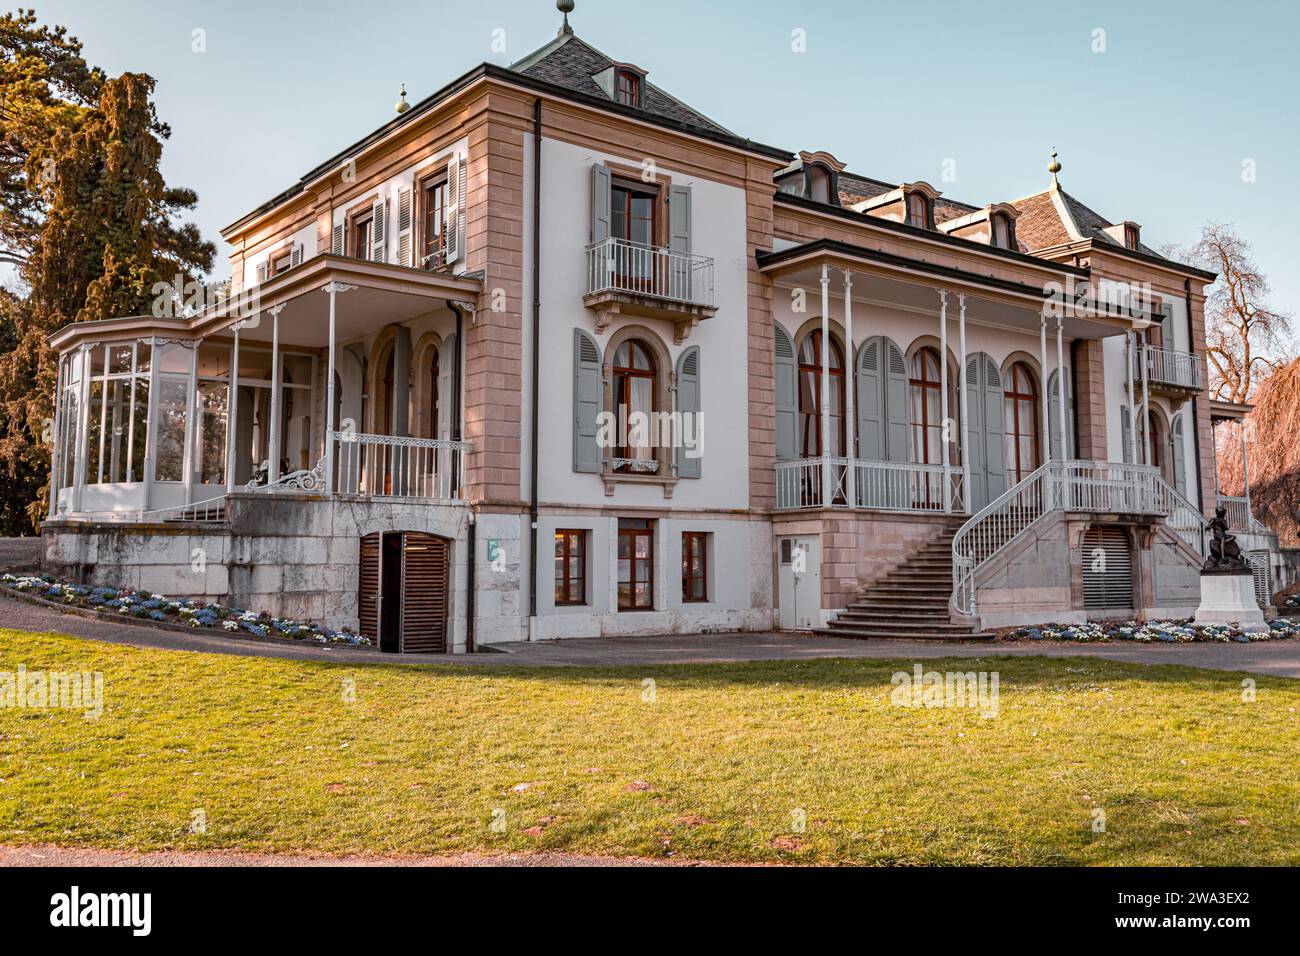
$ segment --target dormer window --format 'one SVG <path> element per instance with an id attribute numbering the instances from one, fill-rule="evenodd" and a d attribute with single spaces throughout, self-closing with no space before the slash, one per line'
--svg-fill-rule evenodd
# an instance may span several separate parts
<path id="1" fill-rule="evenodd" d="M 1139 231 L 1137 225 L 1127 224 L 1124 227 L 1124 244 L 1126 248 L 1136 251 L 1139 247 Z"/>
<path id="2" fill-rule="evenodd" d="M 619 103 L 632 107 L 640 107 L 641 95 L 641 77 L 629 70 L 619 70 L 616 75 L 616 98 Z"/>
<path id="3" fill-rule="evenodd" d="M 1014 227 L 1010 217 L 1004 214 L 993 214 L 992 221 L 991 239 L 993 247 L 1010 250 L 1014 248 Z"/>
<path id="4" fill-rule="evenodd" d="M 926 229 L 931 228 L 932 217 L 930 211 L 930 203 L 928 197 L 918 192 L 910 192 L 907 197 L 907 224 L 917 228 Z"/>
<path id="5" fill-rule="evenodd" d="M 831 200 L 831 178 L 829 170 L 823 166 L 814 164 L 806 168 L 807 197 L 814 201 L 828 204 Z"/>

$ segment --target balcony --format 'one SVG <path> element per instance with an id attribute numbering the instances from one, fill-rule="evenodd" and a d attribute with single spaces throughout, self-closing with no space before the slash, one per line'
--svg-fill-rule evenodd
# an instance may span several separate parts
<path id="1" fill-rule="evenodd" d="M 597 313 L 597 332 L 603 332 L 615 316 L 622 314 L 664 319 L 674 322 L 676 330 L 675 341 L 680 344 L 699 321 L 716 315 L 714 259 L 707 257 L 674 252 L 666 248 L 646 246 L 615 238 L 609 238 L 587 246 L 587 290 L 583 299 L 584 305 Z"/>
<path id="2" fill-rule="evenodd" d="M 951 466 L 948 470 L 949 493 L 946 499 L 944 493 L 945 471 L 942 465 L 862 460 L 833 457 L 829 459 L 815 458 L 778 462 L 776 466 L 777 510 L 792 510 L 824 507 L 823 466 L 828 462 L 830 470 L 830 507 L 835 509 L 941 513 L 964 511 L 963 474 L 961 467 Z"/>
<path id="3" fill-rule="evenodd" d="M 1204 373 L 1203 359 L 1193 354 L 1173 349 L 1147 345 L 1139 354 L 1138 362 L 1145 361 L 1145 372 L 1149 389 L 1159 394 L 1183 397 L 1203 389 Z M 1136 364 L 1135 376 L 1139 381 L 1143 373 L 1142 364 Z"/>

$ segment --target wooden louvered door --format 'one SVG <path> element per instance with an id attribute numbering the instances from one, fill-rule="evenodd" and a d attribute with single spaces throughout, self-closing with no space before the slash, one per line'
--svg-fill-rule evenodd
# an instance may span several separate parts
<path id="1" fill-rule="evenodd" d="M 445 653 L 447 649 L 447 617 L 449 582 L 449 544 L 444 538 L 414 532 L 402 534 L 401 629 L 401 649 L 403 653 Z"/>
<path id="2" fill-rule="evenodd" d="M 380 645 L 379 621 L 380 617 L 380 600 L 382 592 L 382 563 L 381 559 L 382 533 L 374 533 L 361 538 L 360 553 L 358 607 L 360 633 L 370 639 L 376 646 Z"/>
<path id="3" fill-rule="evenodd" d="M 1134 607 L 1132 552 L 1127 533 L 1121 528 L 1093 527 L 1084 531 L 1082 557 L 1083 564 L 1082 571 L 1084 607 L 1090 617 L 1102 618 L 1131 613 Z"/>

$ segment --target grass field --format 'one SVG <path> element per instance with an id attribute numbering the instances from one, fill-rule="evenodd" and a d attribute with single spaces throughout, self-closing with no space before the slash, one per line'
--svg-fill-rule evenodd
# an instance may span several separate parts
<path id="1" fill-rule="evenodd" d="M 581 669 L 364 667 L 132 649 L 59 636 L 0 631 L 0 672 L 94 670 L 104 673 L 104 714 L 92 722 L 76 711 L 0 709 L 0 844 L 397 853 L 548 849 L 607 854 L 812 863 L 1119 864 L 1298 864 L 1300 856 L 1300 683 L 1259 676 L 1256 701 L 1242 701 L 1242 675 L 1079 659 L 995 658 L 926 662 L 927 669 L 999 672 L 1000 713 L 990 720 L 969 709 L 892 707 L 890 675 L 912 663 L 858 660 Z M 207 832 L 191 833 L 195 810 L 202 810 Z M 1105 832 L 1093 831 L 1097 807 L 1105 812 Z"/>

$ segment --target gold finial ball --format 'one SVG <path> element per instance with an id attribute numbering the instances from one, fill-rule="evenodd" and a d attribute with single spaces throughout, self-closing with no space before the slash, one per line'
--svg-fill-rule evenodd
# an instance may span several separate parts
<path id="1" fill-rule="evenodd" d="M 395 106 L 396 113 L 403 114 L 411 108 L 409 103 L 406 100 L 407 92 L 403 83 L 400 90 L 399 99 Z"/>
<path id="2" fill-rule="evenodd" d="M 1051 162 L 1048 167 L 1048 171 L 1055 176 L 1063 168 L 1057 158 L 1057 151 L 1053 147 L 1051 154 Z"/>

